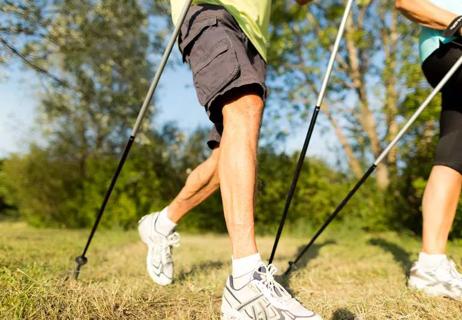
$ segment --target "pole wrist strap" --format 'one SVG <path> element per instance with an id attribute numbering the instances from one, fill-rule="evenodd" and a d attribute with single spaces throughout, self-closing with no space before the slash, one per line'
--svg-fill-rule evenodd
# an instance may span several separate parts
<path id="1" fill-rule="evenodd" d="M 459 16 L 453 20 L 449 25 L 447 29 L 443 32 L 443 35 L 446 37 L 451 37 L 456 35 L 462 27 L 462 16 Z"/>

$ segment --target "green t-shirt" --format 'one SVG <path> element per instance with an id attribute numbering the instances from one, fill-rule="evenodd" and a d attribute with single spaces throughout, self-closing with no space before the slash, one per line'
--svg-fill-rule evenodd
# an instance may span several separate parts
<path id="1" fill-rule="evenodd" d="M 243 32 L 244 32 L 263 58 L 263 59 L 267 60 L 267 47 L 269 43 L 269 29 L 271 6 L 271 0 L 194 0 L 193 4 L 210 4 L 222 6 L 235 18 Z M 185 0 L 171 0 L 172 15 L 173 23 L 177 22 L 184 6 Z"/>
<path id="2" fill-rule="evenodd" d="M 433 52 L 439 48 L 440 42 L 445 43 L 449 42 L 454 39 L 445 37 L 442 35 L 443 31 L 436 30 L 425 27 L 423 27 L 420 37 L 420 53 L 421 61 L 423 61 L 430 56 Z M 441 8 L 462 16 L 462 0 L 430 0 L 433 4 Z"/>

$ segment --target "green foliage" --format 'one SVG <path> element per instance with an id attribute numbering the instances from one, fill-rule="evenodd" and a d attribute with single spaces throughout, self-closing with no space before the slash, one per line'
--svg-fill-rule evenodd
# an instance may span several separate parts
<path id="1" fill-rule="evenodd" d="M 287 221 L 287 231 L 296 234 L 304 234 L 319 227 L 333 211 L 350 189 L 355 181 L 339 171 L 334 169 L 318 159 L 310 159 L 305 162 L 290 209 Z M 282 215 L 283 209 L 289 186 L 291 182 L 295 165 L 299 156 L 296 152 L 290 156 L 283 154 L 277 154 L 270 149 L 263 149 L 260 154 L 259 185 L 257 194 L 256 227 L 258 232 L 263 233 L 274 234 Z M 387 228 L 387 215 L 384 203 L 384 195 L 378 191 L 372 180 L 367 185 L 351 202 L 337 219 L 336 223 L 369 230 L 383 230 Z"/>
<path id="2" fill-rule="evenodd" d="M 6 161 L 4 171 L 14 201 L 27 221 L 35 225 L 49 225 L 73 227 L 87 226 L 92 223 L 133 122 L 146 91 L 152 65 L 148 56 L 149 49 L 153 48 L 147 31 L 148 19 L 141 2 L 135 0 L 119 2 L 114 0 L 88 1 L 65 0 L 56 2 L 49 14 L 51 18 L 45 32 L 39 40 L 32 42 L 39 52 L 47 53 L 47 69 L 59 75 L 62 81 L 49 84 L 49 88 L 41 96 L 40 120 L 47 143 L 45 148 L 32 147 L 28 154 L 21 156 L 13 156 Z M 114 193 L 113 206 L 108 209 L 108 216 L 113 217 L 103 220 L 107 225 L 126 227 L 136 224 L 136 214 L 147 209 L 147 197 L 159 198 L 157 194 L 171 189 L 161 186 L 158 177 L 161 168 L 168 172 L 168 163 L 163 155 L 162 140 L 145 125 L 140 133 L 139 140 L 142 144 L 125 170 Z M 154 112 L 152 107 L 144 124 L 149 124 Z M 154 145 L 159 145 L 155 152 L 148 150 Z M 40 8 L 46 7 L 50 3 L 42 2 Z M 142 160 L 138 160 L 137 154 L 142 154 Z M 138 188 L 141 183 L 145 188 Z"/>
<path id="3" fill-rule="evenodd" d="M 344 175 L 333 170 L 321 161 L 317 160 L 310 160 L 305 163 L 292 203 L 290 213 L 287 220 L 289 229 L 303 229 L 320 224 L 330 212 L 338 200 L 336 196 L 346 190 Z M 257 195 L 256 225 L 258 232 L 273 233 L 276 229 L 283 211 L 285 201 L 297 159 L 299 155 L 295 154 L 288 156 L 284 154 L 276 154 L 270 150 L 263 150 L 260 154 L 259 187 Z"/>
<path id="4" fill-rule="evenodd" d="M 418 28 L 416 24 L 410 23 L 394 11 L 392 2 L 359 1 L 354 4 L 351 18 L 354 24 L 347 27 L 317 126 L 325 130 L 342 129 L 355 156 L 364 167 L 378 154 L 371 151 L 371 141 L 367 126 L 363 126 L 362 120 L 374 117 L 381 150 L 388 144 L 398 128 L 405 122 L 429 94 L 430 89 L 422 74 L 416 48 Z M 264 131 L 267 141 L 283 141 L 297 125 L 306 126 L 306 121 L 316 100 L 317 92 L 334 40 L 345 3 L 337 0 L 329 0 L 301 8 L 287 1 L 275 1 L 273 14 L 272 43 L 270 50 L 270 84 L 273 90 L 272 99 L 277 103 L 270 103 L 266 111 L 272 120 Z M 437 137 L 440 102 L 439 98 L 434 100 L 393 150 L 394 156 L 384 160 L 383 165 L 388 167 L 390 182 L 388 188 L 381 190 L 375 188 L 373 176 L 344 210 L 339 218 L 349 217 L 346 221 L 359 224 L 367 229 L 383 229 L 387 228 L 406 229 L 421 233 L 421 199 L 432 164 Z M 355 88 L 352 76 L 351 58 L 358 58 L 362 79 L 367 85 L 363 86 L 366 98 L 360 98 L 361 89 Z M 461 234 L 462 217 L 458 214 L 452 235 L 459 238 Z M 333 193 L 338 203 L 346 192 L 339 186 L 331 184 L 330 188 L 337 188 L 341 195 Z M 371 115 L 362 116 L 362 103 L 370 104 Z M 323 202 L 326 207 L 331 207 L 327 197 L 314 198 L 313 203 Z M 352 39 L 352 47 L 347 47 L 347 39 Z M 353 184 L 348 175 L 344 180 Z M 359 52 L 356 56 L 351 54 L 352 50 Z M 322 116 L 330 111 L 331 117 Z M 341 142 L 344 150 L 347 143 Z M 288 129 L 274 131 L 280 127 Z M 304 203 L 300 199 L 293 203 Z M 337 118 L 337 123 L 331 122 Z"/>
<path id="5" fill-rule="evenodd" d="M 29 154 L 22 157 L 14 155 L 5 161 L 3 171 L 8 189 L 13 200 L 20 210 L 22 217 L 34 225 L 53 225 L 60 224 L 64 218 L 63 212 L 65 212 L 68 219 L 73 222 L 75 215 L 75 211 L 78 207 L 78 203 L 74 200 L 77 195 L 75 190 L 79 187 L 74 184 L 78 171 L 73 163 L 59 159 L 54 159 L 46 152 L 36 147 L 32 147 Z"/>
<path id="6" fill-rule="evenodd" d="M 148 12 L 156 17 L 163 6 L 146 1 L 117 1 L 113 0 L 87 1 L 66 0 L 60 1 L 28 1 L 12 1 L 1 7 L 0 37 L 5 35 L 6 39 L 17 40 L 22 35 L 31 35 L 17 51 L 25 64 L 50 74 L 59 74 L 59 81 L 43 83 L 48 87 L 40 95 L 41 104 L 38 117 L 47 143 L 45 147 L 32 146 L 26 155 L 12 155 L 5 163 L 0 182 L 0 188 L 8 201 L 18 207 L 23 217 L 33 225 L 42 226 L 48 225 L 72 227 L 89 226 L 93 221 L 139 108 L 146 91 L 157 55 L 152 55 L 164 41 L 160 36 L 166 31 L 159 26 L 154 33 L 150 28 L 152 23 L 148 18 Z M 156 108 L 151 107 L 130 157 L 116 187 L 103 224 L 110 226 L 128 227 L 136 224 L 137 216 L 150 210 L 151 206 L 160 207 L 178 188 L 183 176 L 179 172 L 178 165 L 166 151 L 177 143 L 178 130 L 173 126 L 155 132 L 149 128 Z"/>
<path id="7" fill-rule="evenodd" d="M 35 226 L 86 227 L 92 225 L 146 90 L 152 70 L 159 56 L 155 54 L 167 38 L 169 19 L 159 18 L 168 12 L 169 2 L 98 0 L 28 1 L 10 1 L 0 8 L 0 39 L 16 45 L 26 64 L 34 62 L 36 70 L 56 78 L 41 93 L 40 122 L 47 143 L 45 147 L 32 146 L 27 154 L 11 156 L 0 164 L 0 216 L 20 215 Z M 265 113 L 263 148 L 260 153 L 256 216 L 256 228 L 259 233 L 273 233 L 277 228 L 298 155 L 280 152 L 294 125 L 304 124 L 311 110 L 344 7 L 344 1 L 331 0 L 301 8 L 288 1 L 274 1 L 269 80 L 273 95 Z M 393 25 L 391 2 L 356 1 L 352 16 L 354 22 L 363 21 L 364 30 L 352 27 L 348 34 L 364 63 L 361 72 L 368 84 L 363 102 L 369 103 L 377 124 L 376 130 L 383 146 L 389 140 L 387 123 L 401 124 L 420 104 L 429 91 L 422 78 L 416 52 L 413 26 L 400 20 Z M 129 228 L 135 225 L 138 217 L 152 210 L 160 210 L 176 195 L 191 170 L 209 155 L 205 143 L 208 131 L 199 129 L 187 137 L 173 124 L 167 124 L 160 130 L 151 129 L 156 112 L 155 105 L 149 113 L 116 187 L 102 222 L 102 227 Z M 380 190 L 373 176 L 344 209 L 335 222 L 347 228 L 359 227 L 366 230 L 409 229 L 419 233 L 421 223 L 420 204 L 436 142 L 439 101 L 435 101 L 402 140 L 395 160 L 385 161 L 390 168 L 390 185 L 387 190 Z M 304 234 L 320 225 L 344 197 L 356 181 L 351 175 L 338 168 L 332 168 L 321 159 L 308 159 L 305 164 L 289 213 L 287 231 Z M 369 138 L 361 127 L 358 90 L 352 87 L 350 57 L 344 40 L 330 84 L 326 104 L 336 118 L 359 164 L 369 163 L 372 156 Z M 226 230 L 220 196 L 218 192 L 186 217 L 180 228 L 195 232 Z M 0 64 L 15 51 L 3 43 L 0 54 Z M 397 104 L 386 104 L 388 89 L 396 87 Z M 458 215 L 452 236 L 462 237 L 462 217 Z M 395 47 L 381 40 L 392 33 L 401 36 Z M 318 126 L 325 130 L 332 125 L 322 111 Z"/>
<path id="8" fill-rule="evenodd" d="M 23 156 L 15 155 L 6 160 L 1 173 L 12 202 L 18 207 L 23 218 L 34 226 L 87 227 L 92 224 L 118 160 L 117 156 L 92 155 L 87 159 L 84 176 L 78 161 L 71 159 L 64 154 L 53 153 L 48 149 L 32 147 L 29 153 Z M 118 182 L 102 222 L 103 227 L 132 228 L 140 216 L 152 210 L 159 210 L 173 198 L 181 187 L 188 172 L 208 155 L 197 139 L 203 139 L 206 132 L 200 129 L 186 141 L 182 141 L 181 134 L 170 125 L 157 135 L 152 135 L 148 143 L 135 145 Z M 289 231 L 303 234 L 321 224 L 336 206 L 353 182 L 341 172 L 337 172 L 319 160 L 311 160 L 306 162 L 291 208 L 287 225 Z M 288 155 L 266 148 L 261 150 L 256 214 L 257 233 L 274 233 L 278 225 L 287 191 L 298 154 Z M 375 192 L 373 182 L 358 198 L 351 203 L 339 218 L 339 222 L 366 229 L 383 230 L 384 211 L 380 194 Z M 219 191 L 185 218 L 180 229 L 199 233 L 204 230 L 218 232 L 226 231 Z"/>
<path id="9" fill-rule="evenodd" d="M 19 214 L 17 210 L 14 205 L 14 201 L 11 196 L 11 193 L 8 187 L 5 175 L 3 168 L 4 160 L 0 160 L 0 219 L 5 218 L 17 217 Z"/>
<path id="10" fill-rule="evenodd" d="M 184 218 L 179 226 L 180 231 L 186 230 L 190 233 L 202 233 L 207 232 L 222 233 L 226 232 L 226 226 L 224 218 L 221 199 L 220 192 L 218 191 L 204 202 L 192 211 Z"/>
<path id="11" fill-rule="evenodd" d="M 68 87 L 54 90 L 42 98 L 42 108 L 45 124 L 50 127 L 49 138 L 64 148 L 63 152 L 83 158 L 94 150 L 111 153 L 123 144 L 127 133 L 139 110 L 139 106 L 148 86 L 151 65 L 148 59 L 149 39 L 145 29 L 147 18 L 135 0 L 128 1 L 103 0 L 96 3 L 92 1 L 64 1 L 50 28 L 48 39 L 53 45 L 53 55 L 59 58 L 53 66 L 65 75 Z"/>
<path id="12" fill-rule="evenodd" d="M 51 51 L 50 52 L 51 45 L 46 50 L 43 44 L 48 43 L 47 35 L 52 21 L 55 10 L 55 6 L 59 5 L 60 1 L 50 0 L 4 0 L 0 6 L 0 64 L 2 68 L 0 71 L 0 76 L 3 76 L 3 71 L 7 71 L 13 70 L 18 65 L 26 68 L 35 71 L 36 75 L 41 76 L 41 80 L 54 82 L 56 84 L 63 85 L 67 83 L 58 75 L 54 74 L 54 70 L 50 70 L 49 62 Z M 8 78 L 8 72 L 4 74 Z"/>
<path id="13" fill-rule="evenodd" d="M 79 162 L 59 154 L 53 154 L 50 150 L 32 147 L 29 153 L 23 156 L 13 156 L 6 160 L 2 172 L 5 182 L 13 201 L 19 207 L 22 217 L 35 226 L 84 227 L 92 225 L 118 160 L 117 157 L 111 156 L 94 155 L 89 157 L 86 162 L 84 176 Z M 171 195 L 179 186 L 179 181 L 167 175 L 176 171 L 166 157 L 162 155 L 164 149 L 162 140 L 158 139 L 155 143 L 147 145 L 136 145 L 127 163 L 115 189 L 102 224 L 107 227 L 119 227 L 126 228 L 135 225 L 138 217 L 152 209 L 156 209 L 162 206 Z"/>

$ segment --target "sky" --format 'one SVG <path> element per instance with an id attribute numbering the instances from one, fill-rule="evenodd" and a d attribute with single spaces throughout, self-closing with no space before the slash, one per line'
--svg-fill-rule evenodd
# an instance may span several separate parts
<path id="1" fill-rule="evenodd" d="M 0 71 L 0 158 L 16 152 L 27 152 L 28 142 L 32 139 L 37 139 L 37 130 L 36 113 L 39 97 L 40 83 L 36 75 L 31 71 L 27 71 L 17 66 Z M 156 101 L 159 112 L 155 121 L 156 126 L 169 121 L 175 121 L 185 132 L 190 132 L 199 126 L 210 126 L 209 122 L 203 109 L 199 104 L 193 87 L 192 76 L 187 66 L 182 66 L 173 68 L 167 68 L 160 81 L 160 85 L 156 93 Z M 326 135 L 320 136 L 316 129 L 308 154 L 319 156 L 333 164 L 335 157 L 331 148 L 335 143 L 332 136 Z M 284 150 L 288 151 L 295 151 L 301 148 L 307 128 L 300 127 L 293 130 L 292 135 L 288 140 L 288 144 Z M 175 46 L 173 54 L 179 56 L 178 50 Z M 140 97 L 140 104 L 144 97 Z"/>
<path id="2" fill-rule="evenodd" d="M 16 68 L 10 68 L 1 71 L 2 77 L 0 80 L 0 157 L 3 157 L 12 152 L 18 152 L 27 150 L 26 141 L 30 138 L 33 133 L 32 129 L 33 125 L 36 106 L 36 88 L 34 82 L 29 80 L 32 75 L 30 73 L 22 72 Z"/>

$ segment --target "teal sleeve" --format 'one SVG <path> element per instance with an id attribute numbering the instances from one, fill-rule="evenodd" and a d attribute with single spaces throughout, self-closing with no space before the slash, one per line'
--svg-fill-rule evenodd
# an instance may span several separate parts
<path id="1" fill-rule="evenodd" d="M 444 32 L 424 27 L 423 26 L 420 36 L 419 45 L 421 62 L 425 61 L 431 54 L 439 48 L 441 42 L 443 43 L 447 43 L 453 40 L 453 37 L 445 37 L 441 34 Z"/>

